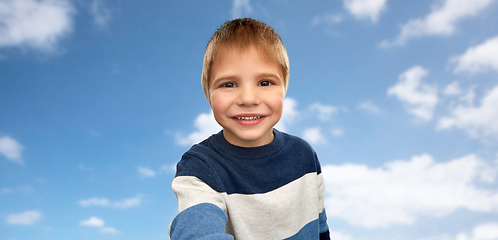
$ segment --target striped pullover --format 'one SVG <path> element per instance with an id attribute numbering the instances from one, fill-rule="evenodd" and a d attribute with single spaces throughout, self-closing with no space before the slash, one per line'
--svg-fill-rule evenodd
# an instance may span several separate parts
<path id="1" fill-rule="evenodd" d="M 238 240 L 297 239 L 330 239 L 324 207 L 324 185 L 319 162 L 315 152 L 307 142 L 299 138 L 274 129 L 274 141 L 261 147 L 249 148 L 238 147 L 227 142 L 221 131 L 200 143 L 193 146 L 182 157 L 177 166 L 176 175 L 172 182 L 172 188 L 178 199 L 179 212 L 170 225 L 169 233 L 172 240 L 183 239 L 234 239 Z"/>

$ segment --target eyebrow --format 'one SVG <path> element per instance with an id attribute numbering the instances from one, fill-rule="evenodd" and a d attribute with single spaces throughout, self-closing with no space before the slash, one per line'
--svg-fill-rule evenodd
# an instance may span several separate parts
<path id="1" fill-rule="evenodd" d="M 259 78 L 270 77 L 277 78 L 282 81 L 283 79 L 279 74 L 267 73 L 263 73 L 256 75 L 258 79 Z"/>
<path id="2" fill-rule="evenodd" d="M 213 79 L 212 82 L 213 85 L 217 83 L 218 82 L 225 80 L 233 79 L 237 77 L 234 75 L 223 75 L 223 76 Z"/>

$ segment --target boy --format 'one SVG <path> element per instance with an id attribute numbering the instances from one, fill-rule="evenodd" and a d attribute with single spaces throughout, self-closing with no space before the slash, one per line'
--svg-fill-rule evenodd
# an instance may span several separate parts
<path id="1" fill-rule="evenodd" d="M 216 121 L 222 126 L 223 130 L 200 143 L 195 145 L 183 155 L 181 160 L 177 165 L 177 172 L 172 184 L 172 188 L 178 198 L 179 212 L 170 225 L 170 236 L 172 240 L 181 239 L 315 239 L 330 239 L 323 202 L 324 188 L 319 162 L 313 148 L 302 139 L 280 132 L 272 127 L 281 119 L 284 99 L 288 84 L 289 64 L 286 50 L 278 34 L 269 26 L 257 20 L 245 18 L 228 21 L 216 31 L 207 46 L 203 64 L 202 83 L 205 95 L 212 109 Z"/>

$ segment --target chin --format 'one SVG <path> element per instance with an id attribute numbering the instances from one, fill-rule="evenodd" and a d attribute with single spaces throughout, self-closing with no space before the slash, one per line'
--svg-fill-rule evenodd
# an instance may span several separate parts
<path id="1" fill-rule="evenodd" d="M 245 134 L 237 135 L 238 138 L 244 141 L 253 142 L 261 141 L 265 139 L 267 132 L 262 132 L 264 133 L 257 133 Z"/>

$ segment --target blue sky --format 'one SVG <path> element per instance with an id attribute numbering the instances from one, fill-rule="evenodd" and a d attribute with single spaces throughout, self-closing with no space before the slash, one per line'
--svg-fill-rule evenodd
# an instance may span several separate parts
<path id="1" fill-rule="evenodd" d="M 287 48 L 291 64 L 289 88 L 286 96 L 284 114 L 277 128 L 306 139 L 313 145 L 321 161 L 326 184 L 326 207 L 333 240 L 498 240 L 498 23 L 498 2 L 494 0 L 425 0 L 413 1 L 367 0 L 291 1 L 285 0 L 184 1 L 50 0 L 0 0 L 0 240 L 67 239 L 168 239 L 166 228 L 177 212 L 176 198 L 170 187 L 175 164 L 190 146 L 220 129 L 214 121 L 200 84 L 204 48 L 214 31 L 227 20 L 238 17 L 252 17 L 266 22 L 280 34 Z"/>

